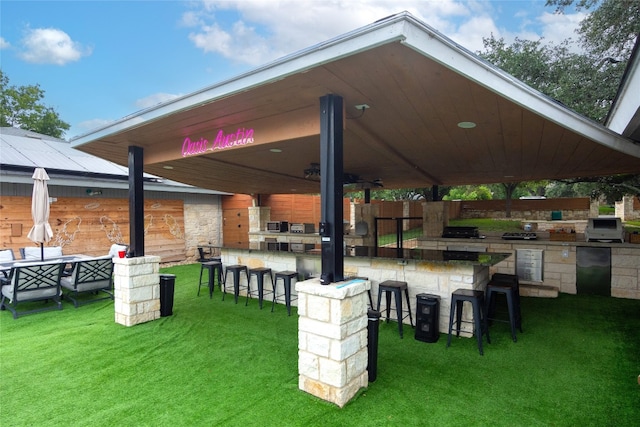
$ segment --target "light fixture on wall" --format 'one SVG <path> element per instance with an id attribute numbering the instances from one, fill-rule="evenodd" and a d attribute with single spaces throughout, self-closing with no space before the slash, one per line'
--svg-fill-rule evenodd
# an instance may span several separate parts
<path id="1" fill-rule="evenodd" d="M 100 190 L 87 189 L 86 191 L 87 195 L 91 196 L 95 196 L 103 194 L 102 193 L 102 191 Z"/>

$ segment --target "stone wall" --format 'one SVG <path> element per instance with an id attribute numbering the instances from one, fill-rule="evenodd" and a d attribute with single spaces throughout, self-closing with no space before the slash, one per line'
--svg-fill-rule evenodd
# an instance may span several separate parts
<path id="1" fill-rule="evenodd" d="M 212 198 L 212 203 L 193 203 L 185 201 L 184 206 L 184 221 L 185 233 L 186 261 L 193 262 L 197 261 L 198 257 L 197 247 L 206 244 L 218 245 L 222 246 L 222 218 L 221 201 L 218 196 L 216 199 Z"/>
<path id="2" fill-rule="evenodd" d="M 578 235 L 578 241 L 569 242 L 537 240 L 533 241 L 512 241 L 489 239 L 465 239 L 464 244 L 470 250 L 475 247 L 480 250 L 492 252 L 512 253 L 511 257 L 491 268 L 491 274 L 496 273 L 516 274 L 516 249 L 543 249 L 543 282 L 537 283 L 522 281 L 525 286 L 521 287 L 521 294 L 525 296 L 556 296 L 558 292 L 573 294 L 577 294 L 577 257 L 576 250 L 578 246 L 611 247 L 611 296 L 621 298 L 640 299 L 640 245 L 635 245 L 615 243 L 607 243 L 585 242 L 583 236 Z M 418 240 L 418 247 L 425 249 L 432 249 L 445 250 L 449 247 L 462 244 L 459 239 L 427 239 L 423 238 Z"/>
<path id="3" fill-rule="evenodd" d="M 590 217 L 598 217 L 598 203 L 587 198 L 569 198 L 565 199 L 519 199 L 511 200 L 511 219 L 540 220 L 552 220 L 552 212 L 560 212 L 562 220 L 584 220 Z M 485 218 L 506 219 L 506 200 L 478 200 L 476 201 L 450 201 L 450 218 L 470 219 L 477 218 Z"/>
<path id="4" fill-rule="evenodd" d="M 631 221 L 640 220 L 640 198 L 631 196 L 624 196 L 622 201 L 615 202 L 615 216 L 621 218 L 622 221 Z"/>

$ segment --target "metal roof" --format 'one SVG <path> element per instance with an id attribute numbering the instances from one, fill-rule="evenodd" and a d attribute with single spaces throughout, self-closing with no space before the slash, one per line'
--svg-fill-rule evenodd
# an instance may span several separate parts
<path id="1" fill-rule="evenodd" d="M 319 160 L 319 98 L 330 93 L 344 98 L 344 171 L 370 181 L 381 180 L 386 188 L 405 188 L 444 185 L 479 184 L 633 173 L 640 173 L 640 145 L 580 115 L 469 52 L 408 13 L 401 13 L 269 64 L 254 71 L 159 106 L 142 111 L 71 141 L 74 147 L 124 165 L 130 145 L 144 148 L 144 171 L 202 187 L 238 193 L 319 193 L 319 183 L 305 178 L 303 170 Z M 191 142 L 204 151 L 185 153 L 183 146 Z M 232 144 L 213 144 L 221 134 L 231 139 Z M 473 129 L 459 127 L 460 122 L 474 122 Z M 363 112 L 354 108 L 362 103 L 371 106 Z M 244 133 L 250 130 L 253 134 L 249 142 Z"/>
<path id="2" fill-rule="evenodd" d="M 3 182 L 24 183 L 33 183 L 31 176 L 34 168 L 41 167 L 47 169 L 51 176 L 56 178 L 55 185 L 72 186 L 84 186 L 92 182 L 99 182 L 103 187 L 124 188 L 128 187 L 128 167 L 123 166 L 78 150 L 72 147 L 70 143 L 64 140 L 22 129 L 10 127 L 1 127 L 0 132 L 0 177 Z M 196 188 L 190 185 L 160 178 L 150 174 L 145 174 L 147 190 L 152 188 L 157 191 L 172 191 L 217 194 L 229 194 L 209 190 Z"/>

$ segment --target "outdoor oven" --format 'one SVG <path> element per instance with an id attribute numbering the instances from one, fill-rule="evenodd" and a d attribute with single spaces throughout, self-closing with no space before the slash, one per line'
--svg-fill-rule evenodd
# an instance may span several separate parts
<path id="1" fill-rule="evenodd" d="M 266 224 L 266 230 L 269 232 L 287 232 L 289 228 L 289 225 L 287 221 L 268 221 Z"/>
<path id="2" fill-rule="evenodd" d="M 621 219 L 616 217 L 617 218 L 589 218 L 587 224 L 585 231 L 585 238 L 587 242 L 591 241 L 610 242 L 624 242 L 624 230 L 622 226 Z"/>

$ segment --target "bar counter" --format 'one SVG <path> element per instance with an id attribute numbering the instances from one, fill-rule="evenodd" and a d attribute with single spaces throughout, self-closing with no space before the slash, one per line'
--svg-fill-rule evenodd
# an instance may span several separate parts
<path id="1" fill-rule="evenodd" d="M 440 296 L 440 315 L 439 330 L 447 333 L 451 293 L 457 289 L 484 290 L 490 277 L 490 268 L 510 257 L 510 253 L 452 251 L 444 250 L 379 248 L 351 246 L 345 248 L 344 267 L 344 278 L 355 277 L 366 278 L 370 281 L 373 301 L 377 305 L 379 283 L 388 280 L 407 281 L 413 316 L 415 320 L 416 306 L 416 295 L 425 293 Z M 221 251 L 223 265 L 242 264 L 250 268 L 263 267 L 271 268 L 273 272 L 292 270 L 299 272 L 299 279 L 303 280 L 320 276 L 321 264 L 320 250 L 316 248 L 302 252 L 295 252 L 279 250 L 269 250 L 269 246 L 262 243 L 257 248 L 241 247 L 223 247 Z M 471 321 L 471 316 L 465 310 L 465 317 Z M 410 323 L 408 317 L 404 323 Z"/>

